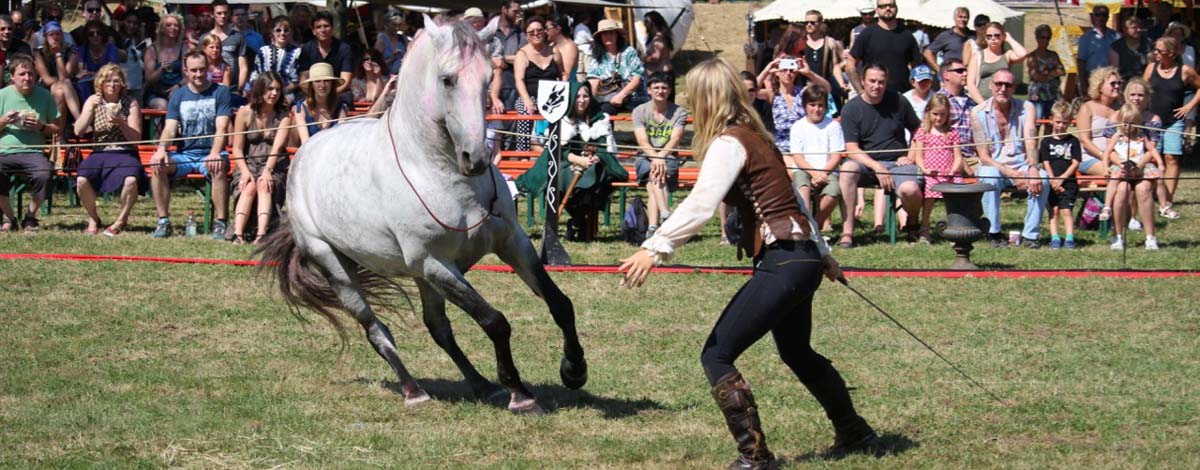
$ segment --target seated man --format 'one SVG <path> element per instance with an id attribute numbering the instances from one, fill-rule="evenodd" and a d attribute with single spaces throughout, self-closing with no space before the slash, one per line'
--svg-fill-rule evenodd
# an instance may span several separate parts
<path id="1" fill-rule="evenodd" d="M 880 64 L 868 64 L 863 68 L 862 85 L 863 93 L 848 102 L 843 109 L 841 123 L 845 138 L 845 148 L 848 159 L 842 165 L 839 180 L 841 192 L 847 208 L 853 208 L 857 203 L 857 186 L 872 186 L 878 184 L 884 191 L 896 193 L 910 219 L 906 225 L 911 240 L 915 241 L 919 225 L 916 220 L 923 203 L 922 178 L 918 167 L 907 156 L 907 143 L 904 132 L 914 133 L 921 124 L 909 102 L 896 92 L 887 90 L 887 70 Z M 838 246 L 849 249 L 853 244 L 854 218 L 846 216 Z"/>
<path id="2" fill-rule="evenodd" d="M 170 188 L 169 178 L 181 178 L 191 174 L 203 174 L 212 181 L 212 195 L 216 219 L 212 235 L 213 239 L 224 240 L 227 228 L 229 183 L 228 170 L 228 156 L 223 151 L 227 131 L 232 112 L 230 91 L 228 87 L 210 82 L 207 74 L 208 60 L 202 51 L 194 50 L 185 55 L 184 72 L 187 85 L 176 90 L 170 96 L 164 128 L 161 132 L 158 148 L 152 158 L 152 192 L 159 220 L 152 237 L 163 238 L 171 236 L 173 229 L 169 220 Z M 177 136 L 187 138 L 176 143 L 176 152 L 167 155 L 167 145 Z"/>
<path id="3" fill-rule="evenodd" d="M 0 206 L 5 218 L 0 228 L 0 232 L 9 232 L 16 229 L 17 220 L 10 202 L 11 176 L 20 175 L 27 178 L 32 196 L 22 226 L 26 232 L 35 232 L 38 228 L 37 211 L 49 192 L 49 183 L 53 169 L 42 148 L 48 142 L 46 137 L 60 132 L 62 125 L 56 104 L 50 92 L 44 88 L 34 86 L 38 76 L 31 56 L 21 54 L 9 57 L 8 71 L 11 75 L 12 84 L 0 90 Z"/>
<path id="4" fill-rule="evenodd" d="M 638 184 L 646 186 L 648 197 L 647 212 L 649 233 L 653 233 L 662 220 L 669 216 L 668 191 L 673 191 L 677 188 L 680 162 L 674 151 L 683 136 L 688 111 L 669 100 L 672 86 L 669 75 L 659 72 L 649 77 L 649 90 L 652 100 L 636 107 L 632 113 L 634 132 L 639 148 L 640 155 L 635 162 Z"/>
<path id="5" fill-rule="evenodd" d="M 1037 165 L 1038 154 L 1036 144 L 1036 115 L 1032 103 L 1012 97 L 1015 87 L 1015 78 L 1011 71 L 1002 68 L 993 74 L 990 86 L 994 95 L 973 109 L 971 121 L 980 166 L 977 173 L 980 182 L 992 184 L 995 189 L 982 195 L 984 216 L 989 220 L 989 239 L 993 247 L 1007 246 L 1007 239 L 1001 234 L 1000 207 L 1002 190 L 1011 187 L 1028 191 L 1029 195 L 1023 231 L 1023 247 L 1038 248 L 1039 225 L 1043 209 L 1047 205 L 1049 184 L 1046 172 Z"/>

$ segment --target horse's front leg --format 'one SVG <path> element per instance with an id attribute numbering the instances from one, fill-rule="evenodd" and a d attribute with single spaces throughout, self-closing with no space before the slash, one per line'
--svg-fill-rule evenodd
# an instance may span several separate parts
<path id="1" fill-rule="evenodd" d="M 499 381 L 510 393 L 509 410 L 515 413 L 544 414 L 544 410 L 537 404 L 533 395 L 522 383 L 513 359 L 510 342 L 511 334 L 511 326 L 504 316 L 484 299 L 477 292 L 457 269 L 430 258 L 426 265 L 424 279 L 445 298 L 463 310 L 476 321 L 494 344 Z"/>
<path id="2" fill-rule="evenodd" d="M 455 339 L 452 327 L 445 312 L 445 299 L 427 282 L 423 280 L 417 280 L 423 311 L 423 320 L 433 339 L 448 355 L 460 370 L 477 398 L 482 399 L 489 399 L 499 394 L 508 394 L 505 389 L 497 387 L 480 374 L 460 348 Z"/>
<path id="3" fill-rule="evenodd" d="M 560 376 L 565 387 L 577 390 L 586 384 L 588 377 L 588 368 L 576 329 L 575 314 L 571 300 L 564 294 L 549 276 L 531 243 L 518 226 L 508 244 L 496 250 L 499 257 L 513 268 L 523 281 L 531 288 L 533 292 L 545 301 L 556 323 L 563 332 L 564 342 L 563 348 L 564 354 L 560 364 Z"/>

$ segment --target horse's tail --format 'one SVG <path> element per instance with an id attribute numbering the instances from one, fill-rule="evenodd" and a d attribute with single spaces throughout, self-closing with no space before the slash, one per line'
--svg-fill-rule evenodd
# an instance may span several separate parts
<path id="1" fill-rule="evenodd" d="M 299 319 L 305 320 L 300 311 L 300 307 L 306 307 L 318 312 L 335 327 L 342 342 L 343 349 L 348 342 L 345 326 L 335 310 L 344 310 L 340 300 L 316 263 L 305 257 L 296 244 L 294 236 L 289 224 L 281 223 L 278 229 L 270 232 L 262 244 L 253 254 L 262 258 L 258 269 L 274 276 L 278 282 L 279 290 L 287 303 L 291 313 Z"/>
<path id="2" fill-rule="evenodd" d="M 306 320 L 301 314 L 301 308 L 306 307 L 316 311 L 334 326 L 341 340 L 344 350 L 348 343 L 345 325 L 337 311 L 346 311 L 336 292 L 325 277 L 320 266 L 312 260 L 304 256 L 296 244 L 290 225 L 285 222 L 280 224 L 278 229 L 268 233 L 263 243 L 253 254 L 262 258 L 258 269 L 274 276 L 278 283 L 280 292 L 289 306 L 290 312 L 300 320 Z M 360 267 L 356 273 L 359 285 L 369 301 L 384 309 L 393 309 L 398 297 L 402 297 L 407 304 L 409 312 L 415 312 L 409 289 L 393 280 Z"/>

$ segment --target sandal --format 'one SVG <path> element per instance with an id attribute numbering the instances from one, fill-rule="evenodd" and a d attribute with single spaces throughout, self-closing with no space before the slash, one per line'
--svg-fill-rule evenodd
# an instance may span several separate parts
<path id="1" fill-rule="evenodd" d="M 849 235 L 843 235 L 839 240 L 837 244 L 838 248 L 848 249 L 853 248 L 853 238 Z"/>
<path id="2" fill-rule="evenodd" d="M 9 218 L 2 224 L 0 224 L 0 233 L 10 233 L 14 231 L 18 224 L 17 219 L 13 218 Z"/>
<path id="3" fill-rule="evenodd" d="M 244 238 L 243 234 L 238 234 L 234 233 L 230 241 L 233 245 L 240 245 L 244 244 Z"/>
<path id="4" fill-rule="evenodd" d="M 104 229 L 102 234 L 109 237 L 114 237 L 120 234 L 123 228 L 123 227 L 115 223 Z"/>
<path id="5" fill-rule="evenodd" d="M 1165 206 L 1159 208 L 1159 213 L 1161 217 L 1171 220 L 1175 220 L 1180 218 L 1180 216 L 1177 212 L 1173 210 L 1173 204 L 1169 204 Z"/>
<path id="6" fill-rule="evenodd" d="M 30 214 L 25 217 L 22 223 L 22 228 L 24 232 L 28 234 L 32 234 L 38 232 L 39 226 L 39 222 L 37 218 Z"/>
<path id="7" fill-rule="evenodd" d="M 1106 205 L 1102 209 L 1098 219 L 1101 221 L 1109 221 L 1112 215 L 1112 211 L 1111 207 Z"/>
<path id="8" fill-rule="evenodd" d="M 100 218 L 95 218 L 94 221 L 95 222 L 94 227 L 84 228 L 84 235 L 96 235 L 100 233 L 100 227 L 104 225 Z"/>
<path id="9" fill-rule="evenodd" d="M 252 243 L 254 244 L 252 245 L 260 246 L 264 242 L 267 235 L 267 233 L 265 232 L 259 232 Z"/>

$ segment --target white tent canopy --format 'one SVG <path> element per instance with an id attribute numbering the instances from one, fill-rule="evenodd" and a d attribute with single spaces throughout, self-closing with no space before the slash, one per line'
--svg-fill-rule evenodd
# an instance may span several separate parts
<path id="1" fill-rule="evenodd" d="M 1024 14 L 1006 7 L 992 0 L 980 0 L 967 3 L 960 0 L 897 0 L 899 18 L 937 27 L 948 28 L 953 26 L 953 12 L 957 6 L 966 6 L 972 15 L 985 14 L 995 21 L 1003 23 L 1010 18 L 1022 17 Z M 874 5 L 874 2 L 846 1 L 830 2 L 826 0 L 778 0 L 753 13 L 754 22 L 778 20 L 793 22 L 803 21 L 807 10 L 819 10 L 826 19 L 856 18 L 860 16 L 859 8 Z"/>

